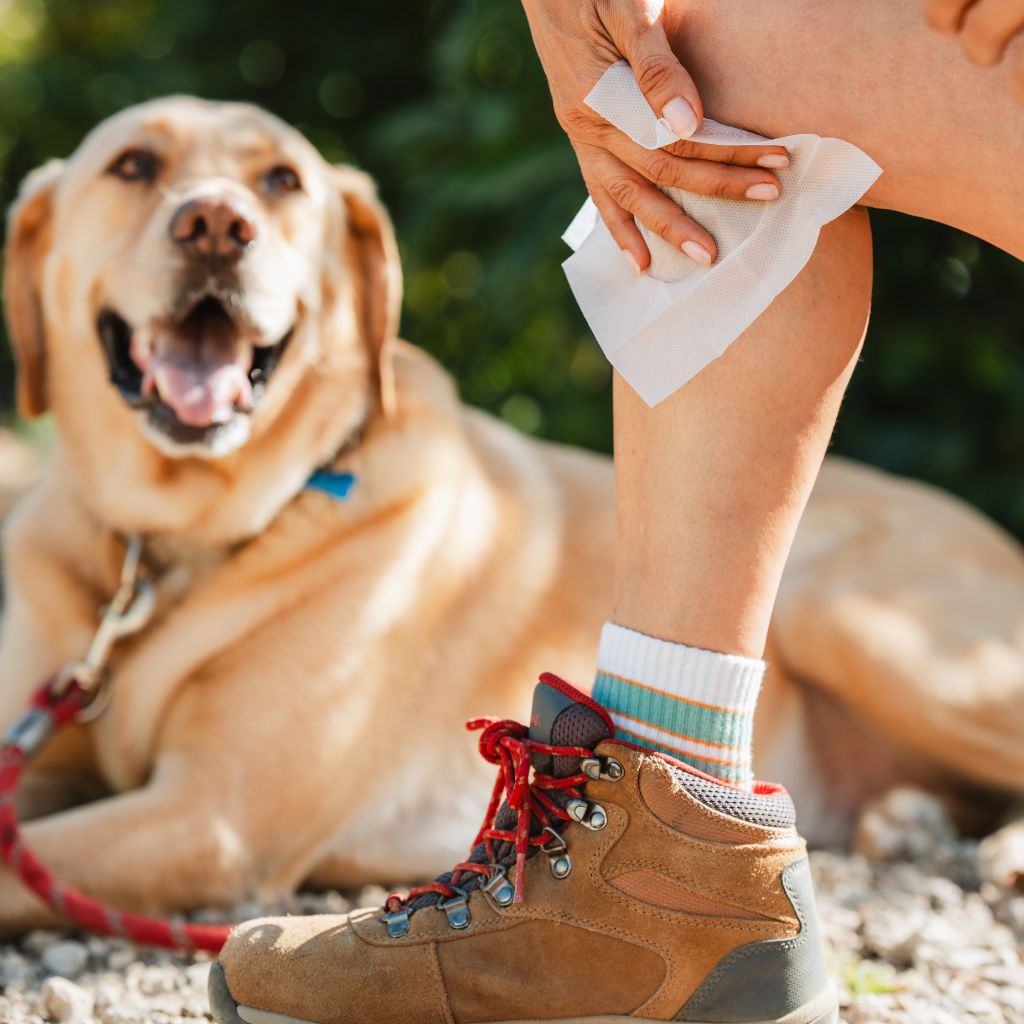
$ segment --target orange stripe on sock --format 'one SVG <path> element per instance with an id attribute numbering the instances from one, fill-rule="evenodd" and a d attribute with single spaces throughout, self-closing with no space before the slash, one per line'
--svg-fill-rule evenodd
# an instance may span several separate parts
<path id="1" fill-rule="evenodd" d="M 713 711 L 722 712 L 739 716 L 751 716 L 753 711 L 729 708 L 686 698 L 630 678 L 612 673 L 602 668 L 598 668 L 598 673 L 627 684 L 656 694 L 672 700 Z"/>
<path id="2" fill-rule="evenodd" d="M 718 743 L 702 739 L 668 729 L 663 726 L 648 722 L 620 711 L 611 711 L 613 717 L 625 719 L 647 725 L 656 729 L 660 732 L 678 739 L 686 740 L 699 745 L 726 751 L 735 751 L 739 748 L 734 745 Z M 742 760 L 735 763 L 746 763 Z M 649 742 L 658 742 L 653 739 Z"/>
<path id="3" fill-rule="evenodd" d="M 667 751 L 683 760 L 698 760 L 725 767 L 741 769 L 749 765 L 749 759 L 735 760 L 724 760 L 711 757 L 676 748 L 668 747 Z M 643 745 L 657 750 L 661 749 L 657 741 L 624 728 L 616 726 L 616 734 L 622 736 L 629 737 Z M 689 737 L 677 737 L 687 739 Z M 669 734 L 675 736 L 679 734 Z"/>

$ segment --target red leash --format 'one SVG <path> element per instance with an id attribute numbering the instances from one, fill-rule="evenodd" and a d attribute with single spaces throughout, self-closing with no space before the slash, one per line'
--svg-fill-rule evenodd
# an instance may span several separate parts
<path id="1" fill-rule="evenodd" d="M 52 910 L 80 926 L 100 934 L 122 936 L 141 943 L 185 950 L 219 951 L 226 941 L 231 926 L 194 924 L 179 918 L 161 919 L 117 910 L 102 904 L 75 889 L 59 882 L 24 843 L 13 797 L 22 773 L 56 730 L 70 722 L 95 717 L 92 706 L 101 691 L 103 673 L 115 642 L 142 629 L 152 613 L 154 602 L 153 586 L 137 575 L 142 543 L 136 536 L 128 545 L 119 590 L 103 616 L 86 658 L 65 668 L 37 690 L 27 709 L 9 729 L 0 745 L 0 854 L 12 872 Z"/>

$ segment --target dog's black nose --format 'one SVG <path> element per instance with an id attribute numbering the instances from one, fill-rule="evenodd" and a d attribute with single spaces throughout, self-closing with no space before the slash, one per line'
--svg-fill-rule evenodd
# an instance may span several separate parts
<path id="1" fill-rule="evenodd" d="M 257 232 L 253 215 L 238 201 L 230 196 L 196 198 L 185 203 L 176 211 L 170 225 L 170 235 L 174 242 L 191 256 L 232 260 L 239 258 L 256 239 Z"/>

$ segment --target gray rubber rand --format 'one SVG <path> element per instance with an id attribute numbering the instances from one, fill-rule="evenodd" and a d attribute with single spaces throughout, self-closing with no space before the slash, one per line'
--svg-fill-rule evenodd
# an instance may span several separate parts
<path id="1" fill-rule="evenodd" d="M 237 1005 L 231 995 L 227 985 L 222 966 L 216 962 L 211 965 L 208 983 L 208 996 L 211 1010 L 216 1021 L 220 1024 L 244 1024 L 237 1012 Z"/>
<path id="2" fill-rule="evenodd" d="M 744 945 L 726 956 L 705 979 L 676 1016 L 675 1020 L 701 1024 L 742 1024 L 753 1021 L 785 1021 L 796 1009 L 810 1004 L 830 986 L 824 960 L 823 944 L 816 912 L 809 862 L 806 856 L 784 868 L 781 880 L 801 927 L 795 938 L 783 940 L 762 940 Z M 819 1019 L 828 1023 L 831 1009 Z"/>

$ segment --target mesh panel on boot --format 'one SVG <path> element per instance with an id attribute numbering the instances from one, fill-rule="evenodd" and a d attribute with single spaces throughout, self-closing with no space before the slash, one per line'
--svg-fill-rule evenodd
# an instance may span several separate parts
<path id="1" fill-rule="evenodd" d="M 611 735 L 603 718 L 589 707 L 576 703 L 561 712 L 555 721 L 549 742 L 557 746 L 581 747 L 591 750 Z M 579 758 L 569 757 L 555 757 L 552 774 L 558 777 L 565 777 L 579 772 Z"/>
<path id="2" fill-rule="evenodd" d="M 708 807 L 748 823 L 768 828 L 783 829 L 795 827 L 796 817 L 793 803 L 787 792 L 763 795 L 742 790 L 705 779 L 686 770 L 669 765 L 670 770 L 676 782 Z"/>
<path id="3" fill-rule="evenodd" d="M 611 734 L 602 716 L 591 708 L 576 702 L 563 710 L 556 719 L 551 732 L 550 743 L 559 746 L 576 746 L 591 749 Z"/>

